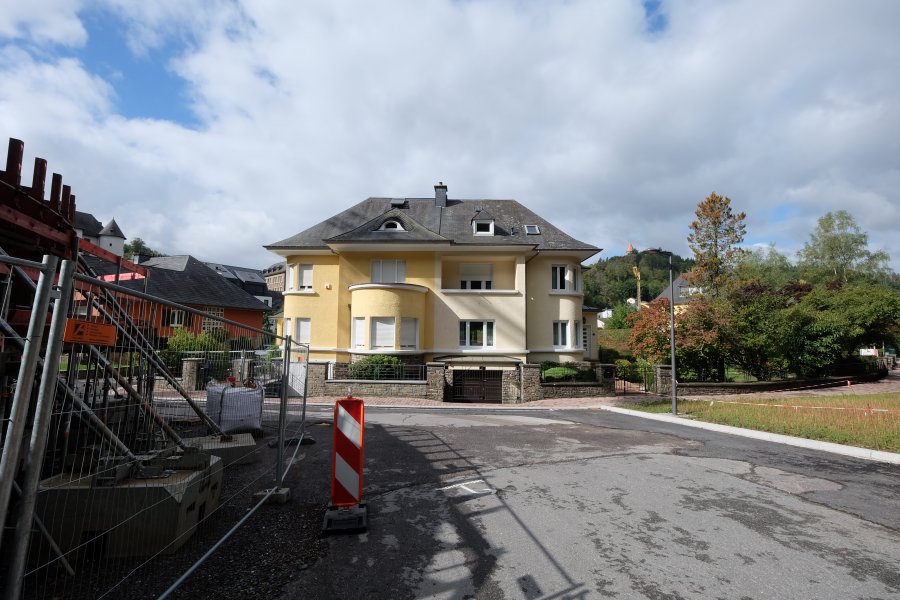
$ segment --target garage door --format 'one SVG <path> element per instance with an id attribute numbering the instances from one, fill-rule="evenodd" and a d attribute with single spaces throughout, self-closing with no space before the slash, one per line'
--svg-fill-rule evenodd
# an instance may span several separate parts
<path id="1" fill-rule="evenodd" d="M 484 368 L 478 369 L 454 369 L 453 376 L 452 400 L 458 402 L 493 402 L 500 403 L 502 399 L 502 370 L 497 369 L 493 370 Z"/>

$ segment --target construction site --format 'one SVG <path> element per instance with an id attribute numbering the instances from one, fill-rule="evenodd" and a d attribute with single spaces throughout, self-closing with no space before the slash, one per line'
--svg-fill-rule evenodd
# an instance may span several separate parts
<path id="1" fill-rule="evenodd" d="M 75 225 L 76 196 L 59 174 L 52 174 L 47 194 L 48 161 L 35 157 L 29 186 L 23 184 L 24 142 L 10 138 L 4 171 L 0 172 L 0 454 L 0 579 L 4 598 L 77 598 L 122 597 L 140 587 L 140 568 L 162 557 L 185 554 L 177 569 L 188 571 L 193 561 L 238 526 L 248 507 L 286 501 L 284 481 L 305 433 L 305 369 L 309 349 L 276 335 L 261 322 L 256 327 L 146 293 L 151 271 L 79 236 Z M 190 351 L 176 350 L 168 342 L 177 327 L 207 345 Z M 182 573 L 175 571 L 169 582 L 155 581 L 152 589 L 164 588 Z"/>

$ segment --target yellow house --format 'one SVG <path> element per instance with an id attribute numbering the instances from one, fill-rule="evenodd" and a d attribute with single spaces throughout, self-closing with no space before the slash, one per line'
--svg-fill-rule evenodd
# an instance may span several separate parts
<path id="1" fill-rule="evenodd" d="M 447 186 L 438 184 L 433 198 L 370 198 L 292 237 L 264 246 L 286 260 L 283 325 L 279 333 L 289 332 L 296 342 L 310 345 L 310 359 L 349 362 L 370 354 L 394 354 L 411 363 L 443 362 L 458 367 L 492 366 L 506 368 L 525 363 L 597 360 L 595 310 L 583 306 L 582 263 L 601 249 L 572 238 L 514 200 L 456 200 L 447 198 Z"/>

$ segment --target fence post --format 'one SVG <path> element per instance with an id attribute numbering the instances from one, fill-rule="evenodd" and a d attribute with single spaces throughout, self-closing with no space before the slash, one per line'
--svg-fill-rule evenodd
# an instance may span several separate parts
<path id="1" fill-rule="evenodd" d="M 283 353 L 283 367 L 280 404 L 278 431 L 277 459 L 276 472 L 276 488 L 283 488 L 284 470 L 283 460 L 284 450 L 284 435 L 286 419 L 287 393 L 290 371 L 290 363 L 292 339 L 289 333 L 285 338 L 285 349 Z"/>
<path id="2" fill-rule="evenodd" d="M 60 359 L 63 343 L 63 337 L 73 286 L 74 261 L 64 260 L 61 267 L 58 286 L 59 296 L 55 301 L 41 378 L 29 449 L 23 461 L 23 470 L 25 474 L 15 531 L 13 558 L 8 575 L 6 598 L 11 599 L 19 598 L 29 542 L 31 526 L 44 453 L 50 428 L 51 414 L 56 394 Z"/>
<path id="3" fill-rule="evenodd" d="M 0 460 L 0 523 L 6 523 L 8 505 L 13 482 L 18 464 L 18 457 L 24 432 L 38 358 L 40 353 L 55 271 L 58 263 L 58 258 L 50 255 L 44 255 L 37 286 L 20 368 L 10 413 L 10 420 L 7 428 L 4 446 Z M 2 546 L 2 536 L 0 536 L 0 546 Z"/>

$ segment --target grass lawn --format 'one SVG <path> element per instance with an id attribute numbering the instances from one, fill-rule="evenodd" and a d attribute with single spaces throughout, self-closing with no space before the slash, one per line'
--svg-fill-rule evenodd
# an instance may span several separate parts
<path id="1" fill-rule="evenodd" d="M 679 403 L 679 412 L 703 421 L 866 448 L 900 453 L 900 393 L 859 395 L 786 397 L 775 399 L 749 398 L 745 400 L 684 401 Z M 667 399 L 650 404 L 623 404 L 622 407 L 659 413 L 671 412 L 671 402 Z"/>

